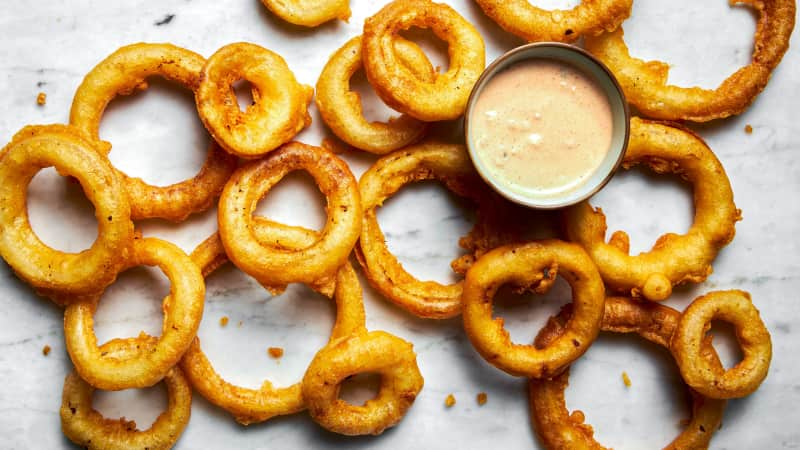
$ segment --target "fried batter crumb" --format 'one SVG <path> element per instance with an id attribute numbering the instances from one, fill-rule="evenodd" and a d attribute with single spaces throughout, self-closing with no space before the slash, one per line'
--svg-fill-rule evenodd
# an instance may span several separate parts
<path id="1" fill-rule="evenodd" d="M 449 394 L 446 398 L 445 401 L 445 405 L 448 409 L 449 408 L 455 405 L 456 401 L 455 396 L 454 398 L 453 394 Z"/>
<path id="2" fill-rule="evenodd" d="M 631 381 L 627 373 L 623 371 L 622 374 L 622 380 L 626 387 L 631 387 Z"/>
<path id="3" fill-rule="evenodd" d="M 224 316 L 220 318 L 219 323 L 221 327 L 226 327 L 229 321 L 229 318 L 226 316 Z"/>
<path id="4" fill-rule="evenodd" d="M 487 394 L 484 392 L 482 392 L 477 394 L 477 398 L 476 398 L 478 405 L 482 406 L 483 405 L 487 402 L 488 398 Z"/>
<path id="5" fill-rule="evenodd" d="M 41 106 L 46 104 L 46 93 L 42 92 L 40 92 L 37 96 L 36 100 L 37 104 Z"/>
<path id="6" fill-rule="evenodd" d="M 42 350 L 42 354 L 45 356 L 48 356 L 51 350 L 51 348 L 49 345 L 45 345 Z"/>
<path id="7" fill-rule="evenodd" d="M 280 358 L 282 357 L 284 353 L 284 349 L 279 347 L 269 347 L 268 350 L 269 355 L 273 358 Z"/>
<path id="8" fill-rule="evenodd" d="M 752 134 L 753 132 L 753 127 L 749 124 L 747 124 L 744 129 L 747 134 Z"/>

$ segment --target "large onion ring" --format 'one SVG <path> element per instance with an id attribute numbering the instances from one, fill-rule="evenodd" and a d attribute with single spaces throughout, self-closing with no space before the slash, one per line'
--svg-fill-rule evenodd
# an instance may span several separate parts
<path id="1" fill-rule="evenodd" d="M 720 249 L 729 243 L 735 235 L 735 222 L 741 219 L 741 211 L 736 208 L 730 183 L 722 165 L 704 141 L 693 133 L 670 125 L 632 118 L 630 140 L 622 165 L 626 169 L 642 163 L 657 173 L 673 173 L 693 184 L 695 212 L 694 223 L 685 235 L 665 234 L 659 238 L 651 251 L 634 256 L 629 255 L 628 235 L 622 231 L 614 232 L 609 243 L 605 243 L 606 223 L 602 210 L 593 208 L 587 201 L 566 210 L 564 216 L 567 236 L 584 247 L 597 265 L 606 284 L 614 290 L 655 301 L 662 301 L 671 295 L 672 286 L 688 282 L 702 282 L 712 271 L 712 263 Z"/>
<path id="2" fill-rule="evenodd" d="M 683 313 L 671 342 L 671 349 L 686 382 L 700 393 L 709 397 L 722 399 L 743 397 L 755 391 L 767 376 L 772 356 L 771 337 L 751 299 L 747 292 L 734 290 L 712 292 L 696 299 Z M 734 327 L 744 358 L 731 369 L 726 370 L 722 367 L 712 365 L 705 359 L 698 356 L 702 348 L 702 344 L 713 320 L 721 320 L 731 323 Z"/>
<path id="3" fill-rule="evenodd" d="M 286 21 L 293 24 L 308 27 L 315 27 L 331 20 L 338 19 L 347 22 L 351 15 L 349 4 L 349 0 L 260 0 L 272 13 Z"/>
<path id="4" fill-rule="evenodd" d="M 312 285 L 319 280 L 333 275 L 346 261 L 360 233 L 362 212 L 357 183 L 346 163 L 327 150 L 295 142 L 283 146 L 263 159 L 252 162 L 239 168 L 232 176 L 221 195 L 218 212 L 220 237 L 231 261 L 244 272 L 252 276 L 266 287 L 280 289 L 290 283 L 300 282 Z M 258 201 L 289 172 L 301 169 L 307 171 L 315 180 L 327 201 L 327 221 L 317 240 L 305 248 L 282 248 L 273 242 L 259 241 L 253 227 L 253 213 Z M 263 222 L 260 226 L 269 227 L 269 222 Z"/>
<path id="5" fill-rule="evenodd" d="M 419 139 L 427 129 L 427 124 L 405 114 L 385 122 L 369 122 L 364 118 L 359 94 L 350 90 L 349 81 L 355 72 L 362 68 L 362 38 L 358 36 L 353 38 L 331 56 L 319 77 L 316 87 L 316 103 L 323 119 L 332 132 L 345 142 L 356 148 L 376 154 L 384 154 L 406 146 Z M 397 56 L 415 77 L 423 81 L 431 82 L 434 78 L 434 69 L 422 50 L 417 45 L 399 37 L 394 43 Z"/>
<path id="6" fill-rule="evenodd" d="M 209 58 L 202 70 L 201 80 L 195 96 L 198 113 L 207 130 L 225 150 L 243 158 L 255 158 L 261 156 L 293 138 L 296 134 L 312 122 L 307 109 L 313 95 L 313 89 L 309 86 L 298 83 L 285 61 L 280 55 L 254 44 L 246 43 L 233 43 L 221 48 Z M 232 85 L 241 78 L 251 83 L 253 103 L 245 111 L 241 111 Z"/>
<path id="7" fill-rule="evenodd" d="M 496 367 L 512 375 L 536 378 L 549 378 L 559 373 L 587 350 L 598 334 L 603 314 L 605 291 L 600 275 L 588 255 L 577 245 L 555 240 L 546 240 L 516 246 L 510 245 L 494 249 L 477 260 L 467 273 L 463 294 L 463 315 L 465 331 L 473 345 L 483 358 Z M 520 289 L 531 289 L 535 292 L 544 292 L 551 286 L 558 273 L 572 286 L 574 313 L 566 325 L 565 332 L 544 348 L 513 343 L 504 327 L 502 318 L 492 319 L 492 313 L 494 296 L 501 285 L 508 284 Z"/>
<path id="8" fill-rule="evenodd" d="M 141 43 L 121 47 L 96 66 L 88 73 L 75 93 L 70 114 L 70 122 L 105 155 L 111 150 L 111 144 L 99 138 L 99 125 L 108 103 L 118 95 L 128 95 L 135 91 L 147 88 L 147 77 L 158 75 L 180 84 L 193 92 L 197 89 L 205 59 L 192 51 L 169 44 L 151 44 Z M 214 141 L 208 148 L 208 156 L 200 172 L 193 178 L 168 186 L 155 186 L 115 169 L 122 180 L 131 202 L 131 215 L 133 219 L 162 218 L 174 221 L 181 221 L 191 214 L 209 209 L 236 166 L 236 159 L 225 153 Z"/>
<path id="9" fill-rule="evenodd" d="M 160 381 L 181 358 L 195 337 L 202 317 L 204 304 L 205 284 L 199 268 L 187 255 L 176 246 L 168 242 L 153 238 L 140 238 L 135 241 L 133 257 L 129 260 L 129 267 L 140 265 L 158 266 L 171 281 L 170 293 L 163 301 L 164 315 L 162 333 L 152 349 L 130 358 L 118 358 L 105 353 L 98 347 L 93 318 L 100 296 L 91 297 L 71 304 L 66 308 L 64 318 L 64 331 L 67 350 L 79 375 L 95 388 L 107 390 L 150 387 Z"/>
<path id="10" fill-rule="evenodd" d="M 537 433 L 547 448 L 561 450 L 584 449 L 605 449 L 593 439 L 593 430 L 590 425 L 583 423 L 584 417 L 581 411 L 568 412 L 564 395 L 570 374 L 568 370 L 549 380 L 530 379 L 530 397 L 531 419 Z M 678 311 L 659 304 L 639 302 L 628 298 L 608 297 L 605 304 L 602 330 L 620 333 L 636 333 L 647 340 L 668 349 L 670 340 L 681 316 Z M 671 450 L 707 448 L 714 433 L 720 426 L 726 402 L 704 397 L 689 389 L 692 406 L 692 417 L 684 430 L 665 448 Z M 545 346 L 563 332 L 570 309 L 565 307 L 560 314 L 552 318 L 537 336 L 536 345 Z M 704 357 L 713 365 L 721 367 L 720 362 L 708 340 L 703 347 Z"/>
<path id="11" fill-rule="evenodd" d="M 214 369 L 201 348 L 199 339 L 197 337 L 181 361 L 181 365 L 193 387 L 210 402 L 224 409 L 233 415 L 238 422 L 244 425 L 265 421 L 275 416 L 295 413 L 305 409 L 300 383 L 280 388 L 274 387 L 271 382 L 265 381 L 259 389 L 242 388 L 225 381 Z M 365 331 L 365 320 L 361 290 L 357 276 L 350 263 L 346 262 L 337 272 L 335 280 L 335 292 L 327 295 L 335 300 L 337 309 L 336 318 L 330 339 L 334 340 L 344 336 Z M 219 235 L 214 234 L 201 244 L 192 254 L 192 258 L 206 277 L 227 260 Z M 302 228 L 283 226 L 280 233 L 280 241 L 288 248 L 300 248 L 312 244 L 317 238 L 316 233 Z M 268 233 L 269 227 L 259 227 L 258 222 L 254 228 L 262 241 L 275 241 L 275 233 Z"/>
<path id="12" fill-rule="evenodd" d="M 0 153 L 0 238 L 0 254 L 18 276 L 42 293 L 87 295 L 100 291 L 113 282 L 129 258 L 133 244 L 134 231 L 128 199 L 121 182 L 112 169 L 107 159 L 100 155 L 71 127 L 59 125 L 31 126 L 22 129 Z M 29 222 L 26 197 L 28 185 L 36 173 L 49 165 L 77 179 L 90 202 L 94 205 L 98 228 L 98 236 L 91 248 L 79 253 L 65 253 L 48 247 L 36 235 Z"/>
<path id="13" fill-rule="evenodd" d="M 680 87 L 667 84 L 669 65 L 659 61 L 645 61 L 631 57 L 623 38 L 624 32 L 621 27 L 611 33 L 585 39 L 585 48 L 607 65 L 617 77 L 629 102 L 644 115 L 655 118 L 669 120 L 686 120 L 704 122 L 741 113 L 751 104 L 768 83 L 772 72 L 779 63 L 789 46 L 789 41 L 794 27 L 796 11 L 795 0 L 730 0 L 731 5 L 745 4 L 755 9 L 759 16 L 755 37 L 755 44 L 751 63 L 741 68 L 715 89 L 705 89 L 697 87 Z"/>
<path id="14" fill-rule="evenodd" d="M 448 5 L 427 0 L 394 0 L 372 17 L 366 19 L 363 37 L 364 67 L 368 79 L 381 99 L 392 108 L 424 121 L 454 120 L 463 114 L 471 91 L 484 69 L 485 63 L 485 49 L 482 37 L 473 26 Z M 436 74 L 434 82 L 421 81 L 410 72 L 399 58 L 394 48 L 399 32 L 414 26 L 431 29 L 440 39 L 448 42 L 449 70 L 442 74 Z"/>
<path id="15" fill-rule="evenodd" d="M 318 352 L 307 370 L 302 383 L 302 392 L 312 418 L 329 431 L 347 435 L 381 434 L 384 430 L 397 424 L 412 405 L 424 383 L 418 368 L 412 344 L 385 332 L 374 332 L 356 334 L 333 342 Z M 338 398 L 341 385 L 348 377 L 363 373 L 378 373 L 381 377 L 381 385 L 376 397 L 358 407 Z"/>
<path id="16" fill-rule="evenodd" d="M 122 418 L 116 420 L 106 419 L 92 407 L 92 396 L 94 389 L 91 385 L 82 380 L 77 372 L 73 371 L 65 379 L 60 413 L 63 433 L 74 443 L 84 448 L 92 450 L 128 450 L 132 448 L 158 450 L 171 448 L 179 438 L 189 421 L 191 413 L 191 388 L 179 367 L 172 367 L 163 378 L 169 396 L 167 410 L 158 417 L 149 429 L 142 431 L 136 430 L 136 423 Z M 145 351 L 155 345 L 155 338 L 116 339 L 103 345 L 100 350 L 114 358 L 127 359 L 139 357 Z"/>
<path id="17" fill-rule="evenodd" d="M 527 0 L 476 0 L 477 4 L 481 7 L 485 14 L 505 30 L 530 42 L 548 41 L 571 42 L 585 35 L 596 35 L 616 29 L 630 14 L 633 0 L 582 0 L 580 4 L 569 10 L 547 10 L 534 6 Z"/>

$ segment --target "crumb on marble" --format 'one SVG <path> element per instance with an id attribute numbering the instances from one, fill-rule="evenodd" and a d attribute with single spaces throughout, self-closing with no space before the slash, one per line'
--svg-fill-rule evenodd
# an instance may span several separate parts
<path id="1" fill-rule="evenodd" d="M 229 318 L 226 316 L 222 316 L 219 321 L 219 325 L 222 327 L 226 327 L 229 321 Z"/>
<path id="2" fill-rule="evenodd" d="M 478 393 L 476 398 L 478 405 L 482 406 L 483 405 L 487 402 L 488 398 L 487 394 L 485 392 L 482 392 Z"/>
<path id="3" fill-rule="evenodd" d="M 45 105 L 47 96 L 46 93 L 42 92 L 39 92 L 36 99 L 36 103 L 41 106 Z"/>
<path id="4" fill-rule="evenodd" d="M 747 134 L 752 134 L 753 132 L 753 127 L 749 124 L 747 124 L 744 129 Z"/>
<path id="5" fill-rule="evenodd" d="M 450 408 L 456 404 L 456 400 L 453 394 L 448 394 L 448 395 L 445 400 L 445 406 L 448 408 Z"/>
<path id="6" fill-rule="evenodd" d="M 49 345 L 45 345 L 42 350 L 42 354 L 45 356 L 48 356 L 51 351 L 51 347 Z"/>
<path id="7" fill-rule="evenodd" d="M 622 378 L 623 382 L 626 387 L 631 387 L 632 384 L 630 379 L 627 373 L 623 371 L 622 374 Z"/>
<path id="8" fill-rule="evenodd" d="M 277 359 L 282 357 L 284 353 L 284 349 L 280 347 L 269 347 L 268 350 L 268 354 L 273 358 Z"/>

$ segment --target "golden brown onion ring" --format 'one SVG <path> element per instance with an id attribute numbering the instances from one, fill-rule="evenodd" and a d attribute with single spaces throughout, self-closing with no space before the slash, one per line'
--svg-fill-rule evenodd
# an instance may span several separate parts
<path id="1" fill-rule="evenodd" d="M 492 250 L 477 260 L 467 273 L 463 294 L 463 318 L 466 333 L 475 348 L 487 362 L 512 375 L 536 378 L 548 378 L 558 374 L 587 350 L 598 334 L 603 314 L 605 291 L 600 275 L 588 255 L 577 245 L 556 240 L 547 240 L 520 245 L 509 245 Z M 513 343 L 504 327 L 502 318 L 492 319 L 494 295 L 501 286 L 509 284 L 521 290 L 532 290 L 541 294 L 549 288 L 559 273 L 572 287 L 574 313 L 566 325 L 564 333 L 544 347 L 517 344 Z"/>
<path id="2" fill-rule="evenodd" d="M 280 55 L 254 44 L 244 43 L 235 43 L 224 46 L 209 58 L 202 70 L 201 81 L 196 92 L 196 104 L 199 115 L 208 131 L 225 150 L 243 158 L 257 158 L 287 142 L 312 122 L 306 109 L 313 95 L 313 89 L 309 86 L 298 83 L 285 61 Z M 251 83 L 253 102 L 244 112 L 240 110 L 233 87 L 234 83 L 243 79 Z"/>
<path id="3" fill-rule="evenodd" d="M 477 4 L 482 8 L 485 14 L 505 30 L 530 42 L 548 41 L 571 42 L 585 35 L 596 35 L 616 29 L 630 14 L 633 0 L 582 0 L 580 4 L 569 10 L 547 10 L 534 6 L 527 0 L 476 0 Z"/>
<path id="4" fill-rule="evenodd" d="M 260 0 L 273 14 L 290 23 L 307 27 L 315 27 L 331 20 L 338 19 L 347 22 L 351 15 L 349 4 L 349 0 Z"/>
<path id="5" fill-rule="evenodd" d="M 471 91 L 484 69 L 485 63 L 485 49 L 482 37 L 473 26 L 448 5 L 427 0 L 394 0 L 365 22 L 363 38 L 364 70 L 370 83 L 384 102 L 394 109 L 424 121 L 454 120 L 463 114 Z M 421 81 L 407 69 L 395 51 L 394 46 L 400 32 L 412 27 L 429 28 L 441 39 L 448 42 L 449 70 L 442 74 L 436 74 L 433 82 Z"/>
<path id="6" fill-rule="evenodd" d="M 645 61 L 631 57 L 623 38 L 624 32 L 621 27 L 613 32 L 594 37 L 586 37 L 585 48 L 607 65 L 617 77 L 629 102 L 644 115 L 654 118 L 668 120 L 689 120 L 701 123 L 742 113 L 766 86 L 774 69 L 778 65 L 789 46 L 789 42 L 794 26 L 796 11 L 795 0 L 730 0 L 731 5 L 744 4 L 753 8 L 759 15 L 755 37 L 755 44 L 751 63 L 741 68 L 715 89 L 705 89 L 697 87 L 680 87 L 667 84 L 669 65 L 660 61 Z"/>
<path id="7" fill-rule="evenodd" d="M 122 418 L 116 420 L 106 419 L 92 407 L 93 387 L 80 378 L 79 374 L 74 371 L 65 378 L 60 412 L 63 434 L 77 445 L 90 450 L 128 450 L 133 448 L 154 450 L 169 449 L 176 443 L 190 419 L 192 393 L 189 385 L 180 368 L 174 367 L 168 371 L 163 380 L 167 388 L 168 398 L 167 410 L 158 416 L 150 428 L 144 431 L 136 430 L 136 423 Z M 148 338 L 115 339 L 103 345 L 100 350 L 113 358 L 127 359 L 136 358 L 155 345 L 156 338 Z"/>
<path id="8" fill-rule="evenodd" d="M 163 301 L 164 318 L 161 335 L 151 350 L 129 358 L 113 357 L 98 347 L 93 318 L 100 296 L 85 298 L 78 302 L 73 302 L 66 308 L 64 318 L 64 331 L 67 350 L 77 371 L 86 382 L 99 389 L 114 390 L 149 387 L 161 380 L 181 358 L 195 337 L 202 317 L 204 304 L 205 284 L 199 268 L 187 255 L 176 246 L 168 242 L 153 238 L 140 238 L 135 241 L 133 257 L 129 260 L 129 267 L 141 265 L 158 266 L 171 282 L 170 293 Z"/>
<path id="9" fill-rule="evenodd" d="M 672 173 L 688 181 L 694 188 L 695 221 L 685 235 L 669 233 L 658 238 L 651 251 L 634 256 L 629 255 L 628 235 L 622 230 L 613 234 L 609 243 L 605 243 L 606 223 L 602 210 L 584 202 L 566 210 L 564 215 L 565 229 L 569 239 L 582 245 L 593 259 L 607 285 L 616 291 L 654 301 L 664 300 L 670 296 L 673 286 L 688 282 L 702 282 L 712 271 L 712 263 L 720 249 L 729 243 L 735 235 L 735 222 L 741 219 L 741 211 L 736 208 L 730 183 L 722 165 L 704 141 L 689 131 L 665 124 L 633 118 L 627 151 L 622 164 L 625 169 L 642 164 L 657 173 Z"/>
<path id="10" fill-rule="evenodd" d="M 345 435 L 377 435 L 398 423 L 412 405 L 424 382 L 418 368 L 412 344 L 385 332 L 375 331 L 355 334 L 333 342 L 318 352 L 307 370 L 302 383 L 302 392 L 312 418 L 326 430 Z M 381 385 L 376 397 L 359 406 L 351 404 L 339 398 L 340 385 L 349 377 L 364 373 L 375 373 L 381 375 Z"/>
<path id="11" fill-rule="evenodd" d="M 685 310 L 681 317 L 671 341 L 671 348 L 683 377 L 692 388 L 709 397 L 723 399 L 744 397 L 754 392 L 767 376 L 772 356 L 771 337 L 748 293 L 743 291 L 732 290 L 712 292 L 698 298 Z M 720 320 L 733 324 L 744 358 L 732 368 L 727 370 L 720 366 L 711 365 L 707 360 L 699 356 L 704 340 L 713 320 Z"/>
<path id="12" fill-rule="evenodd" d="M 122 184 L 107 159 L 96 152 L 88 141 L 84 140 L 74 128 L 61 125 L 24 127 L 0 153 L 0 238 L 0 254 L 19 277 L 43 294 L 66 294 L 87 295 L 101 291 L 115 280 L 119 272 L 130 257 L 134 234 L 130 205 Z M 51 248 L 43 243 L 33 231 L 29 222 L 27 207 L 27 188 L 35 174 L 50 165 L 65 174 L 76 178 L 95 209 L 95 215 L 98 225 L 98 236 L 90 249 L 77 253 L 65 253 Z"/>
<path id="13" fill-rule="evenodd" d="M 355 72 L 362 68 L 362 38 L 358 36 L 353 38 L 331 56 L 320 76 L 316 86 L 316 103 L 323 119 L 332 132 L 345 142 L 356 148 L 376 154 L 385 154 L 415 142 L 426 132 L 427 124 L 405 114 L 397 118 L 393 118 L 386 122 L 368 122 L 364 117 L 359 95 L 350 89 L 349 81 Z M 402 64 L 418 79 L 429 82 L 433 81 L 435 71 L 424 53 L 417 45 L 399 37 L 395 42 L 395 51 Z"/>

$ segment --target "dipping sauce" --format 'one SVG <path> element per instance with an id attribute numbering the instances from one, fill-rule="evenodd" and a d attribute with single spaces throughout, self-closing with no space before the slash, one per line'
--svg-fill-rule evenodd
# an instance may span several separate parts
<path id="1" fill-rule="evenodd" d="M 584 72 L 566 63 L 547 59 L 535 59 L 516 63 L 491 78 L 480 93 L 470 116 L 470 132 L 475 154 L 490 178 L 520 195 L 542 198 L 562 196 L 582 186 L 599 169 L 611 148 L 613 129 L 613 117 L 610 102 L 604 90 Z"/>

